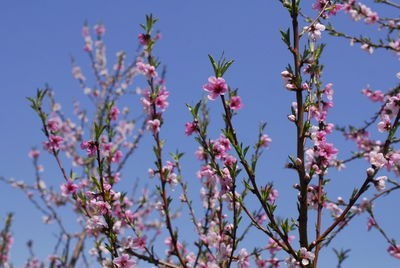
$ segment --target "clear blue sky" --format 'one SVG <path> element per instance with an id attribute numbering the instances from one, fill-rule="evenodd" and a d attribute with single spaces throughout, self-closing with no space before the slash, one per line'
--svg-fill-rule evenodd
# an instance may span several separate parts
<path id="1" fill-rule="evenodd" d="M 81 26 L 86 19 L 92 27 L 98 20 L 103 22 L 107 29 L 105 38 L 110 62 L 114 60 L 115 53 L 122 49 L 132 58 L 137 46 L 136 38 L 140 30 L 138 24 L 143 22 L 145 14 L 152 13 L 160 19 L 157 28 L 161 30 L 163 36 L 155 51 L 164 64 L 168 66 L 167 85 L 171 93 L 163 135 L 167 141 L 166 152 L 178 149 L 187 153 L 184 160 L 186 180 L 190 181 L 191 192 L 194 200 L 198 200 L 198 185 L 195 173 L 199 166 L 193 155 L 197 147 L 193 139 L 183 135 L 184 123 L 191 119 L 184 103 L 195 103 L 203 94 L 202 86 L 212 73 L 207 54 L 219 55 L 223 50 L 226 56 L 236 61 L 226 75 L 226 79 L 232 87 L 238 87 L 245 106 L 236 120 L 240 139 L 247 144 L 254 142 L 259 121 L 268 121 L 267 132 L 273 140 L 270 150 L 266 152 L 260 162 L 258 177 L 260 181 L 274 181 L 280 193 L 278 214 L 289 216 L 296 212 L 295 191 L 291 188 L 296 181 L 295 173 L 283 168 L 287 155 L 295 153 L 295 129 L 286 119 L 295 96 L 282 88 L 280 73 L 292 59 L 280 39 L 279 29 L 286 29 L 290 24 L 287 12 L 282 9 L 278 1 L 257 0 L 251 1 L 222 0 L 190 1 L 177 0 L 163 1 L 106 1 L 102 0 L 38 1 L 0 1 L 0 63 L 1 83 L 0 114 L 1 134 L 0 175 L 33 183 L 33 168 L 27 154 L 32 146 L 40 146 L 43 139 L 38 120 L 24 97 L 34 95 L 35 90 L 49 83 L 56 92 L 56 96 L 68 114 L 72 109 L 71 99 L 85 99 L 78 85 L 71 75 L 70 55 L 74 56 L 88 77 L 89 62 L 82 49 Z M 323 34 L 323 41 L 329 43 L 321 60 L 325 65 L 323 80 L 334 84 L 335 96 L 335 107 L 327 120 L 342 126 L 348 124 L 359 125 L 371 116 L 377 107 L 361 96 L 360 90 L 368 84 L 374 89 L 386 90 L 399 82 L 394 76 L 399 70 L 399 60 L 387 51 L 378 51 L 370 56 L 356 46 L 350 48 L 348 40 L 336 39 Z M 50 253 L 47 238 L 52 246 L 54 239 L 49 230 L 56 230 L 41 224 L 41 217 L 30 203 L 25 200 L 23 194 L 1 183 L 0 188 L 0 218 L 4 217 L 7 211 L 16 211 L 15 221 L 12 229 L 16 240 L 11 252 L 15 264 L 20 267 L 28 255 L 24 245 L 29 238 L 34 240 L 36 253 L 43 258 Z M 399 261 L 390 257 L 386 251 L 387 246 L 384 240 L 376 231 L 366 233 L 366 215 L 357 218 L 332 244 L 336 248 L 352 248 L 350 259 L 345 262 L 344 267 L 399 267 Z M 360 161 L 340 173 L 331 172 L 332 182 L 329 186 L 330 197 L 349 196 L 354 186 L 361 185 L 367 163 Z M 376 203 L 377 216 L 393 238 L 400 238 L 398 230 L 399 214 L 398 207 L 393 205 L 399 200 L 398 192 Z M 123 174 L 131 180 L 140 177 L 145 178 L 147 168 L 152 166 L 152 155 L 144 149 L 130 163 L 130 168 Z M 357 35 L 362 32 L 376 34 L 370 27 L 354 23 L 343 13 L 332 19 L 337 28 Z M 57 185 L 63 180 L 55 168 L 54 160 L 47 156 L 42 159 L 46 170 L 45 177 L 49 184 Z M 351 142 L 346 142 L 338 135 L 332 135 L 336 146 L 340 149 L 339 158 L 346 158 L 355 147 Z M 328 268 L 335 267 L 336 263 L 333 253 L 329 248 L 322 253 L 320 267 Z M 211 106 L 215 138 L 220 127 L 220 109 L 215 102 Z M 189 234 L 193 231 L 186 227 L 181 230 Z M 254 231 L 250 239 L 260 239 Z M 144 146 L 150 144 L 150 139 L 144 139 Z M 131 105 L 139 105 L 136 99 Z"/>

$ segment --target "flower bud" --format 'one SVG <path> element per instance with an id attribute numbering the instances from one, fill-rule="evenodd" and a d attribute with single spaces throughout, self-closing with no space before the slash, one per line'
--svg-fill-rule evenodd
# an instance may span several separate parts
<path id="1" fill-rule="evenodd" d="M 289 121 L 294 122 L 296 121 L 296 119 L 295 115 L 291 114 L 293 115 L 288 115 L 288 119 Z"/>
<path id="2" fill-rule="evenodd" d="M 294 84 L 289 83 L 285 85 L 286 89 L 291 90 L 295 90 L 296 89 L 296 85 Z"/>
<path id="3" fill-rule="evenodd" d="M 286 70 L 282 72 L 281 71 L 281 76 L 285 78 L 290 78 L 293 76 Z"/>
<path id="4" fill-rule="evenodd" d="M 367 174 L 370 178 L 371 175 L 372 177 L 375 171 L 373 168 L 368 168 L 367 170 Z"/>

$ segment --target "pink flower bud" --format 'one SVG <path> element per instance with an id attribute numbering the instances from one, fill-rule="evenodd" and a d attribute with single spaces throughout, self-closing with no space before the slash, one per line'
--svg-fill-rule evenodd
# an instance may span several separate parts
<path id="1" fill-rule="evenodd" d="M 286 84 L 285 87 L 286 89 L 291 90 L 295 90 L 296 89 L 296 85 L 294 84 L 288 83 L 290 84 Z"/>
<path id="2" fill-rule="evenodd" d="M 368 176 L 372 176 L 374 174 L 375 170 L 372 168 L 368 168 L 367 170 L 367 174 Z"/>
<path id="3" fill-rule="evenodd" d="M 308 90 L 309 89 L 309 85 L 307 83 L 303 83 L 302 86 L 303 91 L 304 90 Z"/>
<path id="4" fill-rule="evenodd" d="M 292 114 L 293 115 L 288 115 L 288 120 L 292 122 L 295 122 L 296 120 L 296 116 Z"/>

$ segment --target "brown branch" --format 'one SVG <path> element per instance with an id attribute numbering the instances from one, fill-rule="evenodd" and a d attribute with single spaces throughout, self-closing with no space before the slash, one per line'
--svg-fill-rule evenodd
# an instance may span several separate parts
<path id="1" fill-rule="evenodd" d="M 78 236 L 79 239 L 76 245 L 69 263 L 68 268 L 74 268 L 83 250 L 84 246 L 84 242 L 86 238 L 86 234 L 87 233 L 83 232 Z"/>

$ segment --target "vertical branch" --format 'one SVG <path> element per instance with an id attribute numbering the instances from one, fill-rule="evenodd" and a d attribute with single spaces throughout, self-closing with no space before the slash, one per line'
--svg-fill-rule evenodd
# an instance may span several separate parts
<path id="1" fill-rule="evenodd" d="M 323 175 L 321 174 L 319 175 L 318 190 L 318 201 L 317 216 L 316 235 L 317 239 L 320 235 L 322 220 L 322 210 L 323 206 L 322 197 L 323 177 Z M 313 267 L 316 268 L 317 266 L 318 259 L 320 248 L 321 250 L 321 244 L 319 244 L 316 246 L 315 253 L 315 257 L 313 263 Z"/>
<path id="2" fill-rule="evenodd" d="M 156 143 L 155 152 L 156 150 L 156 163 L 158 171 L 160 178 L 160 185 L 161 183 L 160 194 L 162 199 L 165 216 L 166 226 L 170 235 L 173 246 L 174 252 L 182 266 L 186 268 L 186 261 L 179 250 L 177 237 L 173 229 L 169 209 L 170 198 L 167 195 L 166 187 L 167 183 L 167 178 L 164 176 L 166 175 L 163 169 L 162 158 L 162 147 L 163 147 L 159 132 L 158 130 L 157 132 L 153 133 L 153 137 Z M 153 120 L 158 119 L 158 115 L 156 105 L 154 101 L 153 95 L 156 91 L 153 78 L 147 80 L 151 90 L 151 96 L 152 101 L 151 108 L 151 119 Z M 148 48 L 148 61 L 151 66 L 154 61 L 151 55 L 151 50 L 152 49 Z"/>
<path id="3" fill-rule="evenodd" d="M 302 161 L 301 167 L 298 168 L 298 172 L 300 188 L 300 193 L 299 216 L 298 220 L 299 224 L 299 231 L 300 247 L 307 247 L 308 243 L 307 227 L 308 221 L 307 194 L 308 181 L 305 177 L 304 159 L 304 111 L 303 99 L 301 85 L 300 63 L 299 44 L 300 38 L 299 34 L 298 17 L 298 9 L 296 0 L 292 0 L 291 7 L 291 13 L 293 32 L 293 42 L 294 46 L 291 51 L 293 55 L 295 67 L 295 75 L 294 80 L 296 84 L 296 98 L 298 110 L 298 114 L 296 123 L 297 131 L 297 157 Z"/>

